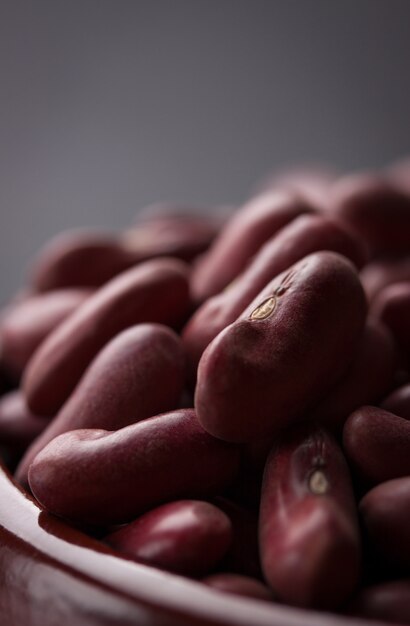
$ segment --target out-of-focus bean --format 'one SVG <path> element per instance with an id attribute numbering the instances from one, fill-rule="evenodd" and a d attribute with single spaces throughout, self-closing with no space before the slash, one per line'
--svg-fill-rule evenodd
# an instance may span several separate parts
<path id="1" fill-rule="evenodd" d="M 367 244 L 372 255 L 408 253 L 410 246 L 410 195 L 404 192 L 397 186 L 387 179 L 371 174 L 355 174 L 346 176 L 338 180 L 332 188 L 329 201 L 332 214 L 349 224 Z"/>
<path id="2" fill-rule="evenodd" d="M 359 508 L 366 532 L 373 552 L 380 555 L 389 562 L 404 567 L 408 571 L 410 564 L 410 527 L 409 523 L 410 513 L 410 476 L 385 482 L 371 489 L 361 500 Z"/>
<path id="3" fill-rule="evenodd" d="M 27 484 L 27 474 L 29 466 L 37 453 L 55 437 L 67 431 L 88 428 L 97 428 L 112 431 L 168 410 L 174 409 L 183 390 L 184 380 L 184 356 L 181 343 L 177 335 L 169 328 L 156 324 L 140 324 L 124 331 L 112 339 L 93 360 L 71 396 L 48 427 L 29 449 L 20 464 L 16 476 L 20 483 Z"/>
<path id="4" fill-rule="evenodd" d="M 266 581 L 282 601 L 299 606 L 322 608 L 336 608 L 350 595 L 358 581 L 360 566 L 360 540 L 353 495 L 348 468 L 340 449 L 333 438 L 323 430 L 312 427 L 287 434 L 272 450 L 266 465 L 262 487 L 259 529 L 261 562 Z"/>
<path id="5" fill-rule="evenodd" d="M 8 448 L 13 453 L 13 458 L 17 459 L 40 433 L 46 428 L 49 423 L 49 418 L 45 418 L 32 414 L 27 407 L 24 397 L 20 391 L 12 391 L 1 397 L 0 402 L 0 445 Z"/>
<path id="6" fill-rule="evenodd" d="M 384 258 L 376 260 L 366 265 L 362 270 L 360 276 L 369 302 L 372 302 L 377 295 L 386 287 L 394 283 L 410 281 L 410 256 L 400 257 L 394 258 Z"/>
<path id="7" fill-rule="evenodd" d="M 396 623 L 402 625 L 410 623 L 410 579 L 405 579 L 386 582 L 365 588 L 359 592 L 352 602 L 349 607 L 349 614 L 368 619 L 380 620 L 385 623 Z"/>
<path id="8" fill-rule="evenodd" d="M 229 485 L 238 470 L 239 452 L 236 447 L 212 437 L 201 428 L 194 410 L 185 409 L 154 417 L 113 432 L 101 430 L 78 430 L 61 435 L 48 444 L 35 458 L 29 470 L 29 484 L 34 495 L 47 510 L 60 516 L 84 523 L 106 525 L 130 521 L 143 512 L 167 501 L 188 497 L 202 497 L 216 495 Z"/>
<path id="9" fill-rule="evenodd" d="M 410 363 L 410 282 L 392 284 L 381 291 L 372 304 L 370 311 L 371 315 L 380 320 L 391 330 L 395 338 L 403 356 L 407 363 Z"/>
<path id="10" fill-rule="evenodd" d="M 387 411 L 407 420 L 410 420 L 410 384 L 406 384 L 392 392 L 387 398 L 386 397 L 380 407 Z"/>
<path id="11" fill-rule="evenodd" d="M 258 580 L 253 578 L 235 573 L 218 573 L 207 577 L 202 580 L 203 583 L 212 588 L 221 592 L 263 600 L 269 601 L 273 601 L 273 595 L 271 591 L 268 587 Z"/>
<path id="12" fill-rule="evenodd" d="M 359 267 L 365 262 L 365 252 L 359 239 L 335 221 L 322 215 L 315 214 L 298 216 L 274 235 L 270 240 L 265 243 L 246 268 L 236 279 L 230 287 L 206 301 L 193 316 L 184 330 L 183 339 L 189 359 L 191 378 L 195 378 L 197 366 L 201 356 L 207 346 L 222 330 L 236 319 L 266 285 L 279 274 L 307 255 L 320 250 L 329 250 L 338 252 L 351 260 Z"/>
<path id="13" fill-rule="evenodd" d="M 102 347 L 114 336 L 129 326 L 144 322 L 157 322 L 172 325 L 179 324 L 190 306 L 188 280 L 188 267 L 180 260 L 163 258 L 146 262 L 116 277 L 93 295 L 54 331 L 47 338 L 33 356 L 26 369 L 24 379 L 24 389 L 29 406 L 34 412 L 45 415 L 56 413 L 61 407 L 73 390 L 90 362 Z"/>
<path id="14" fill-rule="evenodd" d="M 381 324 L 370 320 L 366 325 L 353 362 L 346 374 L 336 385 L 318 404 L 311 413 L 312 419 L 324 423 L 334 430 L 339 431 L 348 417 L 355 409 L 364 405 L 377 402 L 391 387 L 394 379 L 395 369 L 397 362 L 397 355 L 395 343 L 389 331 Z"/>
<path id="15" fill-rule="evenodd" d="M 106 537 L 104 541 L 114 548 L 139 562 L 187 576 L 202 576 L 207 574 L 221 561 L 227 550 L 232 538 L 232 529 L 230 520 L 219 508 L 207 502 L 192 500 L 182 500 L 163 505 L 149 512 Z"/>
<path id="16" fill-rule="evenodd" d="M 202 302 L 209 297 L 218 293 L 230 284 L 244 269 L 248 262 L 265 242 L 281 228 L 298 216 L 304 213 L 310 213 L 313 209 L 304 200 L 289 192 L 274 192 L 270 191 L 252 199 L 234 214 L 223 229 L 207 253 L 199 261 L 193 272 L 191 284 L 193 297 L 196 302 Z"/>
<path id="17" fill-rule="evenodd" d="M 344 426 L 343 437 L 344 448 L 351 465 L 362 479 L 371 484 L 375 484 L 403 476 L 410 475 L 410 422 L 398 416 L 376 407 L 366 406 L 359 409 L 350 415 Z"/>
<path id="18" fill-rule="evenodd" d="M 67 289 L 54 291 L 44 294 L 30 296 L 15 304 L 10 306 L 0 322 L 0 338 L 3 361 L 7 369 L 13 377 L 20 378 L 27 363 L 34 352 L 42 342 L 56 327 L 82 304 L 87 299 L 91 292 L 84 289 Z"/>
<path id="19" fill-rule="evenodd" d="M 195 403 L 199 419 L 204 428 L 213 435 L 229 441 L 246 442 L 274 435 L 301 418 L 308 407 L 318 402 L 323 393 L 329 390 L 346 371 L 352 359 L 363 328 L 366 312 L 365 298 L 358 276 L 350 262 L 336 253 L 320 252 L 307 257 L 274 279 L 259 295 L 237 320 L 221 332 L 206 349 L 199 364 Z"/>

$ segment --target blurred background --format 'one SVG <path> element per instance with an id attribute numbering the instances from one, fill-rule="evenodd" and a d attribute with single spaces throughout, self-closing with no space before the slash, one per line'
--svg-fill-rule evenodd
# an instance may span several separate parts
<path id="1" fill-rule="evenodd" d="M 341 168 L 377 167 L 410 153 L 410 0 L 2 0 L 0 6 L 0 204 L 1 210 L 0 273 L 1 301 L 21 284 L 33 253 L 52 235 L 65 228 L 93 225 L 115 230 L 128 224 L 140 207 L 157 200 L 169 200 L 198 204 L 240 203 L 250 191 L 255 180 L 273 168 L 310 161 L 327 162 Z"/>

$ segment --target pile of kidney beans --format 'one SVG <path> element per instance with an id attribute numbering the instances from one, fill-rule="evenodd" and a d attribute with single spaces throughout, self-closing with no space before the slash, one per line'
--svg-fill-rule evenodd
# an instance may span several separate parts
<path id="1" fill-rule="evenodd" d="M 381 172 L 334 175 L 316 169 L 272 177 L 239 209 L 198 213 L 167 204 L 144 209 L 129 230 L 115 234 L 85 231 L 65 233 L 52 240 L 33 262 L 27 284 L 3 310 L 0 323 L 1 358 L 0 441 L 3 460 L 44 509 L 93 534 L 123 557 L 195 579 L 220 591 L 308 608 L 410 623 L 410 163 L 404 163 Z"/>

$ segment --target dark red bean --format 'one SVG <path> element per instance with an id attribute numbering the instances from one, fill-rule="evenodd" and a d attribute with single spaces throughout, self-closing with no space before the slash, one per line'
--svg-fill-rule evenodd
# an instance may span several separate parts
<path id="1" fill-rule="evenodd" d="M 106 537 L 104 541 L 117 550 L 137 561 L 186 576 L 202 576 L 211 571 L 221 560 L 229 547 L 232 537 L 232 529 L 230 520 L 219 508 L 207 502 L 192 500 L 182 500 L 163 505 L 147 513 L 136 520 Z"/>
<path id="2" fill-rule="evenodd" d="M 371 315 L 380 320 L 391 330 L 396 340 L 401 352 L 407 363 L 410 363 L 410 281 L 408 282 L 392 284 L 381 291 L 372 304 L 370 311 Z"/>
<path id="3" fill-rule="evenodd" d="M 250 577 L 233 573 L 217 573 L 203 579 L 202 582 L 208 586 L 218 591 L 231 594 L 253 598 L 260 600 L 271 601 L 273 600 L 273 595 L 271 591 L 268 587 L 258 580 Z"/>
<path id="4" fill-rule="evenodd" d="M 74 431 L 61 435 L 48 444 L 35 458 L 29 470 L 29 484 L 34 495 L 47 510 L 60 516 L 83 523 L 107 525 L 130 521 L 143 512 L 167 501 L 188 497 L 202 497 L 216 495 L 229 485 L 238 470 L 239 452 L 237 448 L 212 437 L 202 429 L 193 410 L 185 409 L 154 417 L 113 432 L 92 429 Z"/>
<path id="5" fill-rule="evenodd" d="M 169 328 L 156 324 L 140 324 L 123 331 L 107 344 L 91 363 L 73 393 L 47 428 L 29 449 L 19 465 L 16 476 L 22 484 L 27 484 L 27 471 L 37 453 L 55 437 L 65 432 L 78 429 L 95 428 L 113 431 L 157 414 L 174 409 L 183 390 L 185 362 L 181 343 L 177 335 Z"/>
<path id="6" fill-rule="evenodd" d="M 349 224 L 368 245 L 371 255 L 408 253 L 410 246 L 410 195 L 402 191 L 399 187 L 388 180 L 372 174 L 354 174 L 339 179 L 331 190 L 330 203 L 332 214 Z"/>
<path id="7" fill-rule="evenodd" d="M 308 256 L 272 281 L 259 295 L 237 320 L 218 335 L 206 349 L 199 364 L 195 403 L 199 419 L 204 428 L 213 435 L 230 441 L 247 442 L 274 435 L 301 418 L 308 407 L 318 402 L 324 392 L 330 389 L 345 372 L 353 358 L 355 349 L 362 333 L 366 312 L 365 297 L 359 280 L 351 263 L 339 255 L 331 252 L 321 252 Z"/>
<path id="8" fill-rule="evenodd" d="M 349 608 L 349 614 L 363 618 L 382 621 L 383 623 L 396 624 L 410 624 L 410 579 L 406 580 L 389 581 L 366 588 L 360 591 L 352 602 Z"/>
<path id="9" fill-rule="evenodd" d="M 336 385 L 319 403 L 311 413 L 312 419 L 323 423 L 338 432 L 350 414 L 357 408 L 367 404 L 378 402 L 391 387 L 393 383 L 397 360 L 396 346 L 390 332 L 381 324 L 371 320 L 366 325 L 353 362 L 346 374 Z"/>
<path id="10" fill-rule="evenodd" d="M 371 484 L 375 484 L 410 474 L 410 422 L 404 419 L 379 408 L 367 406 L 359 409 L 350 415 L 344 426 L 343 437 L 344 448 L 351 465 L 362 479 Z"/>
<path id="11" fill-rule="evenodd" d="M 371 489 L 363 498 L 360 503 L 359 508 L 364 525 L 373 553 L 380 555 L 390 563 L 401 566 L 408 572 L 410 565 L 410 476 L 385 482 Z"/>
<path id="12" fill-rule="evenodd" d="M 279 274 L 310 253 L 322 250 L 332 250 L 349 258 L 359 267 L 364 263 L 365 255 L 361 242 L 341 225 L 322 215 L 308 214 L 297 217 L 279 231 L 260 249 L 244 271 L 240 274 L 229 288 L 206 301 L 193 316 L 184 331 L 183 340 L 189 358 L 191 378 L 195 379 L 198 362 L 207 345 L 227 326 L 237 318 L 267 284 Z"/>
<path id="13" fill-rule="evenodd" d="M 157 322 L 172 325 L 178 324 L 189 308 L 188 267 L 181 261 L 165 258 L 146 262 L 116 277 L 93 295 L 53 332 L 47 338 L 33 356 L 25 371 L 24 389 L 29 406 L 34 412 L 45 415 L 56 413 L 61 407 L 71 393 L 89 364 L 102 347 L 113 337 L 126 328 L 135 324 L 145 322 Z"/>
<path id="14" fill-rule="evenodd" d="M 234 215 L 225 226 L 206 255 L 200 259 L 192 275 L 192 289 L 193 297 L 196 302 L 202 302 L 209 297 L 218 293 L 230 284 L 244 269 L 248 262 L 265 242 L 281 228 L 298 216 L 313 210 L 306 202 L 290 192 L 268 192 L 252 199 L 238 211 Z"/>
<path id="15" fill-rule="evenodd" d="M 300 431 L 290 432 L 271 450 L 265 469 L 262 490 L 259 526 L 260 548 L 262 567 L 266 580 L 279 598 L 287 603 L 299 606 L 321 608 L 337 608 L 350 595 L 358 581 L 360 566 L 360 540 L 354 500 L 348 468 L 340 449 L 333 438 L 323 430 L 311 427 Z"/>
<path id="16" fill-rule="evenodd" d="M 410 256 L 398 257 L 378 259 L 366 265 L 361 272 L 360 276 L 369 302 L 372 302 L 379 293 L 386 287 L 394 283 L 410 281 Z"/>
<path id="17" fill-rule="evenodd" d="M 406 384 L 392 392 L 387 398 L 386 397 L 380 407 L 385 410 L 407 420 L 410 420 L 410 384 Z"/>
<path id="18" fill-rule="evenodd" d="M 45 294 L 29 296 L 9 307 L 2 319 L 0 325 L 0 337 L 3 363 L 12 376 L 19 379 L 27 363 L 35 351 L 44 340 L 57 326 L 86 301 L 91 292 L 84 289 L 67 289 L 54 291 Z"/>

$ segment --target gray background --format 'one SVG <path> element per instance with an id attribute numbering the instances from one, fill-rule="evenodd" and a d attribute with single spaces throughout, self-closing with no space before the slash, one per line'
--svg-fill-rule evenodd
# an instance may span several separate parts
<path id="1" fill-rule="evenodd" d="M 0 205 L 1 209 L 0 284 L 2 301 L 22 280 L 31 256 L 48 237 L 66 227 L 90 225 L 118 228 L 127 223 L 139 207 L 156 200 L 167 199 L 201 203 L 239 202 L 247 193 L 255 179 L 273 167 L 308 160 L 329 161 L 342 168 L 375 167 L 410 152 L 410 0 L 0 0 Z"/>

